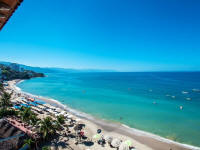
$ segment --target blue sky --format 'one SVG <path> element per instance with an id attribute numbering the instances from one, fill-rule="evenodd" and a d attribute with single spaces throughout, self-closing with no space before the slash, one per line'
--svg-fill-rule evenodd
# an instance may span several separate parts
<path id="1" fill-rule="evenodd" d="M 183 70 L 200 70 L 200 1 L 198 0 L 142 0 L 59 0 L 55 1 L 51 0 L 24 0 L 24 1 L 0 33 L 0 60 L 20 63 L 35 66 L 61 67 L 66 68 L 86 69 L 90 68 L 97 69 L 111 69 L 123 71 L 165 71 L 174 70 L 178 71 Z"/>

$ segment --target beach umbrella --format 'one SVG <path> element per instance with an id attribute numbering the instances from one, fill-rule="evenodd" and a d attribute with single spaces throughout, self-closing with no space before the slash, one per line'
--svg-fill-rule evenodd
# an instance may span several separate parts
<path id="1" fill-rule="evenodd" d="M 44 107 L 40 105 L 36 106 L 41 109 L 44 109 Z"/>
<path id="2" fill-rule="evenodd" d="M 66 114 L 66 113 L 67 112 L 63 111 L 59 114 L 63 115 Z"/>
<path id="3" fill-rule="evenodd" d="M 76 121 L 77 122 L 78 122 L 82 120 L 78 118 L 74 120 Z"/>
<path id="4" fill-rule="evenodd" d="M 74 117 L 71 115 L 66 116 L 69 118 L 70 118 Z"/>
<path id="5" fill-rule="evenodd" d="M 44 104 L 43 105 L 47 107 L 52 108 L 54 106 L 49 105 L 51 104 L 46 103 Z"/>
<path id="6" fill-rule="evenodd" d="M 21 107 L 20 106 L 16 106 L 15 104 L 14 108 L 17 109 L 21 109 Z"/>
<path id="7" fill-rule="evenodd" d="M 97 134 L 93 136 L 93 139 L 97 140 L 101 138 L 101 135 L 99 134 Z"/>
<path id="8" fill-rule="evenodd" d="M 113 137 L 109 135 L 105 135 L 104 138 L 108 143 L 111 143 L 113 139 Z"/>
<path id="9" fill-rule="evenodd" d="M 26 104 L 22 104 L 20 105 L 28 108 L 30 107 L 30 106 Z"/>
<path id="10" fill-rule="evenodd" d="M 36 100 L 35 103 L 41 104 L 45 104 L 45 102 L 38 100 Z"/>
<path id="11" fill-rule="evenodd" d="M 121 140 L 117 138 L 116 138 L 112 140 L 111 145 L 115 148 L 119 147 L 121 143 Z"/>
<path id="12" fill-rule="evenodd" d="M 85 124 L 77 124 L 74 128 L 74 130 L 82 130 L 85 126 Z"/>
<path id="13" fill-rule="evenodd" d="M 97 132 L 98 134 L 101 133 L 101 129 L 98 129 Z"/>
<path id="14" fill-rule="evenodd" d="M 53 106 L 48 107 L 51 108 L 53 110 L 57 109 Z"/>
<path id="15" fill-rule="evenodd" d="M 124 142 L 120 144 L 119 149 L 120 150 L 130 150 L 128 145 L 126 145 L 128 144 Z"/>
<path id="16" fill-rule="evenodd" d="M 57 112 L 55 115 L 56 117 L 60 115 L 58 114 Z"/>
<path id="17" fill-rule="evenodd" d="M 37 106 L 39 105 L 34 102 L 28 102 L 29 105 Z"/>
<path id="18" fill-rule="evenodd" d="M 126 143 L 130 148 L 132 145 L 132 141 L 128 140 L 127 140 L 123 143 Z"/>
<path id="19" fill-rule="evenodd" d="M 57 112 L 61 112 L 63 111 L 59 108 L 57 108 L 56 110 Z"/>

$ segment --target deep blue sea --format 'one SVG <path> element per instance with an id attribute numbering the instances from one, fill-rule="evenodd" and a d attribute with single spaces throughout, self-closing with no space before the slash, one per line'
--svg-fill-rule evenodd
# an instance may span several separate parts
<path id="1" fill-rule="evenodd" d="M 65 73 L 58 72 L 56 73 L 47 73 L 48 77 L 31 79 L 21 83 L 18 85 L 23 91 L 38 95 L 39 95 L 58 100 L 62 103 L 67 105 L 72 108 L 92 115 L 96 117 L 122 123 L 134 128 L 150 132 L 176 141 L 193 145 L 200 146 L 200 91 L 192 89 L 200 89 L 200 72 L 180 72 L 166 73 L 162 72 L 158 73 L 155 72 L 151 73 L 126 73 L 118 72 L 74 73 Z"/>

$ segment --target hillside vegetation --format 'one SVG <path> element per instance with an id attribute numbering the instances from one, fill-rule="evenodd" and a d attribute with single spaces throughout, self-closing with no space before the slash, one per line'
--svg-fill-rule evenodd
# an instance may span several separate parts
<path id="1" fill-rule="evenodd" d="M 37 73 L 33 71 L 24 69 L 22 68 L 17 64 L 9 64 L 11 65 L 0 64 L 0 79 L 2 80 L 6 80 L 21 79 L 28 79 L 36 77 L 44 77 L 44 74 L 42 73 Z"/>

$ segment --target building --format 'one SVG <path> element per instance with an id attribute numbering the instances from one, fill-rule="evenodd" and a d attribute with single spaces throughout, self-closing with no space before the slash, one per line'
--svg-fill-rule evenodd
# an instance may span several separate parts
<path id="1" fill-rule="evenodd" d="M 23 141 L 29 137 L 22 131 L 18 128 L 17 128 L 8 122 L 4 119 L 0 119 L 0 150 L 9 150 L 18 149 L 23 146 Z"/>
<path id="2" fill-rule="evenodd" d="M 6 23 L 10 18 L 16 10 L 23 0 L 0 0 L 0 32 Z"/>

